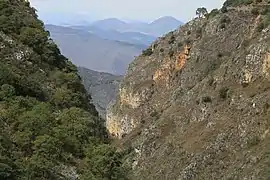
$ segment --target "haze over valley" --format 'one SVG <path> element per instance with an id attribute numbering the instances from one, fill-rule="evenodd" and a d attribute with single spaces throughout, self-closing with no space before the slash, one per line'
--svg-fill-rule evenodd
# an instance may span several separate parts
<path id="1" fill-rule="evenodd" d="M 158 37 L 180 26 L 183 23 L 172 17 L 163 17 L 151 23 L 129 23 L 113 18 L 97 21 L 89 25 L 72 26 L 46 25 L 46 29 L 49 30 L 52 38 L 59 46 L 64 55 L 71 59 L 72 62 L 79 66 L 82 66 L 96 71 L 112 73 L 118 75 L 124 75 L 129 63 L 145 49 Z"/>

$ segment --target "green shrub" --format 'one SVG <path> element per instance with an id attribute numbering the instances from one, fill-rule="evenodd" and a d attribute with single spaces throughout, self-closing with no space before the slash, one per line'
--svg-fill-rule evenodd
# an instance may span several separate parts
<path id="1" fill-rule="evenodd" d="M 256 29 L 258 31 L 256 32 L 261 32 L 266 26 L 264 22 L 263 21 L 259 23 Z"/>
<path id="2" fill-rule="evenodd" d="M 230 19 L 229 16 L 225 15 L 223 16 L 222 16 L 220 20 L 220 24 L 226 23 L 225 24 L 232 22 L 231 21 Z"/>
<path id="3" fill-rule="evenodd" d="M 215 81 L 213 77 L 211 76 L 208 80 L 208 85 L 211 86 L 213 85 L 214 81 Z"/>
<path id="4" fill-rule="evenodd" d="M 253 0 L 226 0 L 223 5 L 223 7 L 227 7 L 232 6 L 232 7 L 244 5 L 249 5 L 253 3 Z"/>
<path id="5" fill-rule="evenodd" d="M 250 40 L 245 39 L 242 43 L 242 45 L 245 49 L 246 46 L 247 48 L 250 42 Z"/>
<path id="6" fill-rule="evenodd" d="M 212 101 L 211 97 L 209 96 L 206 96 L 202 97 L 202 102 L 207 103 L 211 103 Z"/>
<path id="7" fill-rule="evenodd" d="M 202 36 L 202 28 L 198 28 L 196 31 L 196 37 L 198 38 Z"/>
<path id="8" fill-rule="evenodd" d="M 228 11 L 227 7 L 223 6 L 221 9 L 222 14 L 223 13 L 227 13 Z"/>
<path id="9" fill-rule="evenodd" d="M 186 45 L 190 45 L 191 44 L 191 40 L 189 38 L 184 41 L 184 42 Z"/>
<path id="10" fill-rule="evenodd" d="M 150 116 L 152 117 L 156 117 L 160 114 L 156 111 L 154 111 L 150 113 Z"/>
<path id="11" fill-rule="evenodd" d="M 248 147 L 252 147 L 258 145 L 260 142 L 260 137 L 258 136 L 254 136 L 250 138 L 249 138 L 247 142 Z"/>
<path id="12" fill-rule="evenodd" d="M 217 9 L 213 9 L 208 15 L 207 13 L 207 18 L 214 17 L 219 14 L 219 10 Z"/>
<path id="13" fill-rule="evenodd" d="M 219 92 L 219 97 L 223 99 L 226 99 L 228 95 L 229 88 L 228 87 L 224 87 L 220 89 Z"/>
<path id="14" fill-rule="evenodd" d="M 221 23 L 223 24 L 220 24 L 219 28 L 221 29 L 225 29 L 226 28 L 226 24 L 225 23 Z"/>
<path id="15" fill-rule="evenodd" d="M 15 88 L 12 86 L 8 84 L 5 84 L 1 86 L 0 91 L 0 99 L 10 98 L 10 97 L 14 96 L 16 92 L 15 93 Z"/>
<path id="16" fill-rule="evenodd" d="M 222 58 L 223 57 L 223 53 L 222 52 L 218 52 L 217 56 L 218 58 Z"/>
<path id="17" fill-rule="evenodd" d="M 178 48 L 179 48 L 183 46 L 183 44 L 184 43 L 180 42 L 177 44 Z"/>
<path id="18" fill-rule="evenodd" d="M 173 34 L 170 38 L 171 39 L 167 42 L 170 44 L 173 44 L 175 41 L 175 36 Z"/>
<path id="19" fill-rule="evenodd" d="M 142 51 L 142 55 L 145 56 L 151 56 L 153 53 L 152 49 L 151 48 L 151 47 L 148 48 Z"/>
<path id="20" fill-rule="evenodd" d="M 270 107 L 270 105 L 267 101 L 263 106 L 264 111 L 267 111 Z"/>
<path id="21" fill-rule="evenodd" d="M 252 14 L 256 16 L 257 16 L 261 13 L 260 12 L 258 8 L 253 8 L 251 11 Z"/>
<path id="22" fill-rule="evenodd" d="M 270 7 L 264 7 L 262 11 L 261 12 L 262 15 L 268 15 L 266 14 L 270 13 Z"/>
<path id="23" fill-rule="evenodd" d="M 168 56 L 169 54 L 169 56 L 171 59 L 174 55 L 174 51 L 172 50 L 170 50 Z"/>

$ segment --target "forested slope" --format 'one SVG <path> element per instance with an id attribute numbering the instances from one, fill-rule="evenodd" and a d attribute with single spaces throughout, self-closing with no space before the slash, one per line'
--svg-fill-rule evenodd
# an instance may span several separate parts
<path id="1" fill-rule="evenodd" d="M 86 92 L 77 73 L 76 67 L 61 54 L 58 48 L 53 41 L 49 39 L 49 32 L 45 32 L 43 23 L 38 19 L 34 9 L 30 7 L 30 3 L 23 0 L 0 0 L 0 123 L 1 127 L 0 136 L 0 179 L 6 180 L 19 179 L 36 179 L 40 180 L 45 179 L 75 179 L 79 177 L 82 179 L 124 179 L 121 164 L 121 154 L 115 152 L 114 148 L 109 145 L 109 141 L 103 123 L 93 105 L 89 103 L 90 98 Z"/>

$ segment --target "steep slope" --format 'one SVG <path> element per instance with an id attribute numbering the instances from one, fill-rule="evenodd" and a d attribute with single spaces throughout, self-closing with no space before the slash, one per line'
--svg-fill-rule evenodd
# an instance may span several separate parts
<path id="1" fill-rule="evenodd" d="M 83 30 L 75 29 L 64 27 L 51 25 L 47 25 L 46 29 L 50 31 L 50 36 L 57 44 L 60 48 L 62 53 L 66 56 L 71 59 L 72 62 L 78 66 L 82 66 L 96 71 L 107 72 L 114 74 L 124 74 L 126 68 L 136 55 L 140 54 L 142 50 L 147 46 L 143 45 L 139 45 L 123 42 L 103 39 L 95 35 Z"/>
<path id="2" fill-rule="evenodd" d="M 33 180 L 94 179 L 125 179 L 121 165 L 121 155 L 110 145 L 104 124 L 93 105 L 89 103 L 90 97 L 86 92 L 77 73 L 76 67 L 62 55 L 56 45 L 48 37 L 49 33 L 45 31 L 43 23 L 38 19 L 34 9 L 30 7 L 29 2 L 24 0 L 0 0 L 0 115 L 0 180 L 16 180 L 29 179 Z"/>
<path id="3" fill-rule="evenodd" d="M 117 76 L 112 74 L 101 72 L 99 72 L 87 69 L 87 68 L 80 67 L 79 66 L 78 71 L 82 79 L 82 81 L 88 93 L 91 95 L 93 103 L 95 106 L 100 115 L 105 119 L 106 117 L 106 112 L 108 105 L 114 101 L 115 100 L 118 89 L 119 84 L 122 79 L 122 76 Z"/>
<path id="4" fill-rule="evenodd" d="M 269 3 L 265 1 L 255 3 L 244 1 L 232 2 L 226 5 L 219 11 L 212 11 L 206 18 L 194 19 L 177 30 L 154 42 L 152 46 L 132 62 L 121 84 L 116 102 L 111 108 L 106 120 L 107 128 L 112 136 L 122 139 L 118 141 L 120 147 L 132 147 L 134 151 L 126 162 L 133 168 L 131 179 L 163 180 L 168 179 L 190 180 L 227 179 L 269 179 L 270 149 L 270 136 L 269 132 L 270 124 L 270 34 L 270 12 Z"/>

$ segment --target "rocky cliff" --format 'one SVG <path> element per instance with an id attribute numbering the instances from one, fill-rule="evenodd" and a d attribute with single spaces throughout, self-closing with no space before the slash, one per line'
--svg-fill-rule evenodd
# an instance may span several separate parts
<path id="1" fill-rule="evenodd" d="M 121 139 L 119 143 L 125 147 L 132 147 L 134 151 L 127 161 L 133 168 L 131 179 L 190 179 L 269 179 L 270 151 L 269 129 L 270 115 L 269 103 L 270 95 L 270 48 L 269 5 L 265 2 L 249 5 L 227 1 L 221 10 L 214 10 L 204 18 L 198 18 L 191 21 L 174 31 L 159 39 L 148 49 L 131 63 L 123 81 L 120 86 L 116 102 L 107 115 L 107 128 L 112 136 Z"/>

